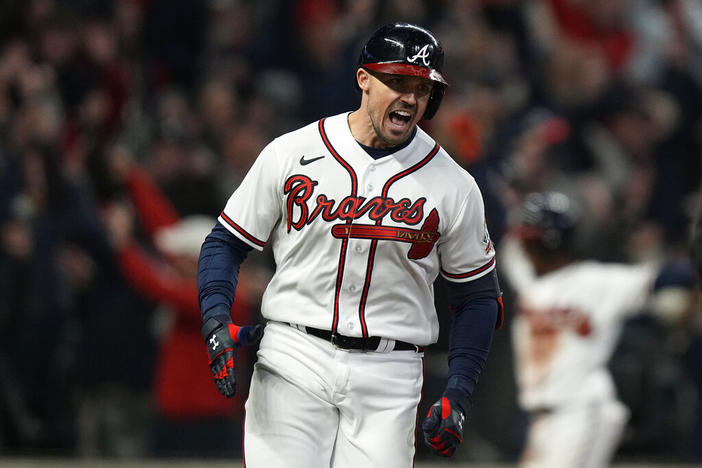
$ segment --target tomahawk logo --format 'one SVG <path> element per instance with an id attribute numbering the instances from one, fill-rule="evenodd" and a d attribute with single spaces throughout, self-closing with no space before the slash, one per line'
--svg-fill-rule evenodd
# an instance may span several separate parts
<path id="1" fill-rule="evenodd" d="M 429 43 L 420 49 L 419 52 L 412 57 L 408 57 L 407 60 L 412 63 L 415 63 L 420 58 L 425 67 L 429 67 L 430 63 L 429 62 L 430 55 L 429 48 Z"/>

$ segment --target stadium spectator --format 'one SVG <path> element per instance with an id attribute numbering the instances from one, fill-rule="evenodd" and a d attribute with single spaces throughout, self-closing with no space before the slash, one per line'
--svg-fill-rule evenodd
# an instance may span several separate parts
<path id="1" fill-rule="evenodd" d="M 236 454 L 240 449 L 240 429 L 245 391 L 229 401 L 218 398 L 208 369 L 195 371 L 208 358 L 202 347 L 199 329 L 200 313 L 197 295 L 196 274 L 200 245 L 215 223 L 214 218 L 202 215 L 179 216 L 171 203 L 143 169 L 121 158 L 111 164 L 114 170 L 123 174 L 124 181 L 135 216 L 127 206 L 116 203 L 106 209 L 106 220 L 122 271 L 132 287 L 155 304 L 166 309 L 161 319 L 161 343 L 155 365 L 153 386 L 157 411 L 153 443 L 154 453 L 159 456 L 203 456 Z M 231 308 L 233 319 L 247 323 L 254 320 L 244 284 L 240 303 Z M 134 221 L 143 229 L 149 244 L 156 249 L 151 255 L 136 241 Z M 242 363 L 248 359 L 244 353 Z"/>

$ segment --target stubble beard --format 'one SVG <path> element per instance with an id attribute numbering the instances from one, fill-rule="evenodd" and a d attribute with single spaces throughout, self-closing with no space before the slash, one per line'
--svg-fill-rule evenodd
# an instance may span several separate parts
<path id="1" fill-rule="evenodd" d="M 390 141 L 385 137 L 381 127 L 378 125 L 371 112 L 368 108 L 367 112 L 373 129 L 375 134 L 378 138 L 380 140 L 388 147 L 396 146 L 404 142 L 404 140 L 398 142 Z M 382 123 L 382 117 L 381 120 Z"/>

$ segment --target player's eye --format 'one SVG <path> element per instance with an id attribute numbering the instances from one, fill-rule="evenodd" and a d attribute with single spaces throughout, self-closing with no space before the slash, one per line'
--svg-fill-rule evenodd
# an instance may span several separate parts
<path id="1" fill-rule="evenodd" d="M 432 85 L 430 84 L 422 84 L 420 85 L 419 85 L 417 90 L 418 94 L 423 95 L 429 94 L 432 90 Z"/>

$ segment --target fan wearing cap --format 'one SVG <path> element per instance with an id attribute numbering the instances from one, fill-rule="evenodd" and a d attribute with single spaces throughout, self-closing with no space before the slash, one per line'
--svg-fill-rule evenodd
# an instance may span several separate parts
<path id="1" fill-rule="evenodd" d="M 423 385 L 424 348 L 438 341 L 439 327 L 432 286 L 439 275 L 446 279 L 452 315 L 448 379 L 444 393 L 421 421 L 421 438 L 438 455 L 451 456 L 460 444 L 472 394 L 487 358 L 494 330 L 501 322 L 501 295 L 495 271 L 495 253 L 485 221 L 483 199 L 475 180 L 417 123 L 435 116 L 448 83 L 442 75 L 443 49 L 432 33 L 416 25 L 397 23 L 381 26 L 362 47 L 355 76 L 361 101 L 358 109 L 324 118 L 279 137 L 266 146 L 222 210 L 218 222 L 202 246 L 199 267 L 199 288 L 203 322 L 202 333 L 214 359 L 215 382 L 226 397 L 236 392 L 233 369 L 215 354 L 220 348 L 235 347 L 226 330 L 232 325 L 226 313 L 235 297 L 238 268 L 250 250 L 271 246 L 277 268 L 264 294 L 261 312 L 266 321 L 246 405 L 244 453 L 247 467 L 364 467 L 407 468 L 413 466 L 418 409 Z"/>

